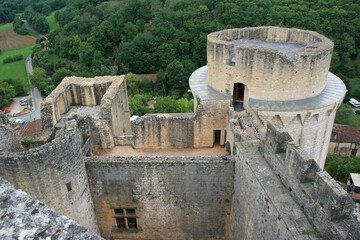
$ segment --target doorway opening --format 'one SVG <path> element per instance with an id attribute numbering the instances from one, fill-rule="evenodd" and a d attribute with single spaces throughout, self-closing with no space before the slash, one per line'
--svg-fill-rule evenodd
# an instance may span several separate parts
<path id="1" fill-rule="evenodd" d="M 234 104 L 239 103 L 237 102 L 243 103 L 244 101 L 244 93 L 245 85 L 241 83 L 234 83 L 233 96 L 233 100 Z"/>
<path id="2" fill-rule="evenodd" d="M 214 130 L 214 141 L 213 148 L 214 146 L 218 146 L 220 145 L 221 131 L 222 130 Z"/>

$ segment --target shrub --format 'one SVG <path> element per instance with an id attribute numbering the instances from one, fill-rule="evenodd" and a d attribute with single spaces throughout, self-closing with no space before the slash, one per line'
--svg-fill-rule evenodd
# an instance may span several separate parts
<path id="1" fill-rule="evenodd" d="M 8 56 L 3 60 L 3 64 L 5 64 L 21 60 L 23 59 L 23 55 L 20 53 L 17 54 Z"/>

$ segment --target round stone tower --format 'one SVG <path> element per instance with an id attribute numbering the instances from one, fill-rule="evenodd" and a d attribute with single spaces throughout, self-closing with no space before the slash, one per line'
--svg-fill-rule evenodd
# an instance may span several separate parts
<path id="1" fill-rule="evenodd" d="M 209 87 L 218 92 L 227 95 L 232 98 L 233 105 L 241 104 L 247 109 L 252 110 L 265 128 L 269 120 L 275 120 L 282 124 L 292 136 L 295 142 L 300 145 L 323 169 L 336 111 L 346 94 L 346 87 L 340 79 L 329 72 L 333 46 L 333 42 L 327 38 L 313 31 L 274 27 L 257 27 L 253 28 L 231 29 L 212 33 L 208 35 L 207 52 L 207 83 Z"/>

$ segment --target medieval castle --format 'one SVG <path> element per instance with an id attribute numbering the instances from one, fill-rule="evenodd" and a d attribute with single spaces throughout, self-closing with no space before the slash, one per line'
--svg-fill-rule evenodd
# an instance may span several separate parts
<path id="1" fill-rule="evenodd" d="M 323 35 L 310 31 L 273 27 L 259 27 L 219 31 L 208 35 L 207 52 L 208 65 L 197 69 L 190 77 L 189 84 L 194 97 L 195 113 L 179 114 L 149 114 L 139 118 L 131 130 L 125 76 L 98 77 L 90 79 L 68 76 L 44 101 L 41 108 L 42 136 L 32 139 L 30 149 L 23 149 L 15 132 L 2 121 L 0 128 L 0 239 L 102 239 L 226 239 L 360 239 L 360 225 L 353 215 L 354 203 L 344 190 L 323 170 L 336 111 L 346 94 L 346 88 L 341 79 L 329 72 L 333 43 Z M 94 156 L 93 151 L 131 145 L 135 149 L 183 149 L 212 148 L 216 142 L 226 148 L 228 156 L 178 157 L 163 156 L 121 157 Z"/>

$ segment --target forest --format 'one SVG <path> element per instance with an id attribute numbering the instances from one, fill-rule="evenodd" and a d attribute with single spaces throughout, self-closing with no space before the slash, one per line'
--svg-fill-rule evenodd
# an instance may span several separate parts
<path id="1" fill-rule="evenodd" d="M 188 78 L 195 69 L 206 64 L 206 34 L 222 29 L 261 26 L 270 26 L 292 27 L 316 31 L 332 39 L 335 43 L 331 71 L 343 79 L 349 90 L 347 97 L 360 98 L 360 89 L 352 87 L 359 79 L 360 69 L 358 53 L 360 46 L 360 1 L 354 0 L 337 1 L 333 0 L 121 0 L 117 1 L 87 0 L 64 1 L 66 0 L 20 1 L 0 0 L 0 9 L 8 8 L 15 12 L 24 11 L 22 16 L 34 28 L 48 37 L 50 51 L 43 51 L 43 46 L 39 45 L 33 49 L 33 65 L 36 69 L 32 77 L 43 94 L 47 94 L 58 85 L 63 77 L 73 75 L 89 77 L 99 75 L 115 75 L 131 73 L 157 73 L 157 80 L 154 86 L 147 85 L 150 89 L 135 94 L 147 93 L 161 97 L 171 96 L 175 99 L 186 98 L 190 100 L 192 95 L 188 93 Z M 50 29 L 45 17 L 55 11 L 55 20 L 61 25 L 59 29 Z M 24 35 L 24 28 L 18 16 L 13 19 L 14 30 Z"/>

